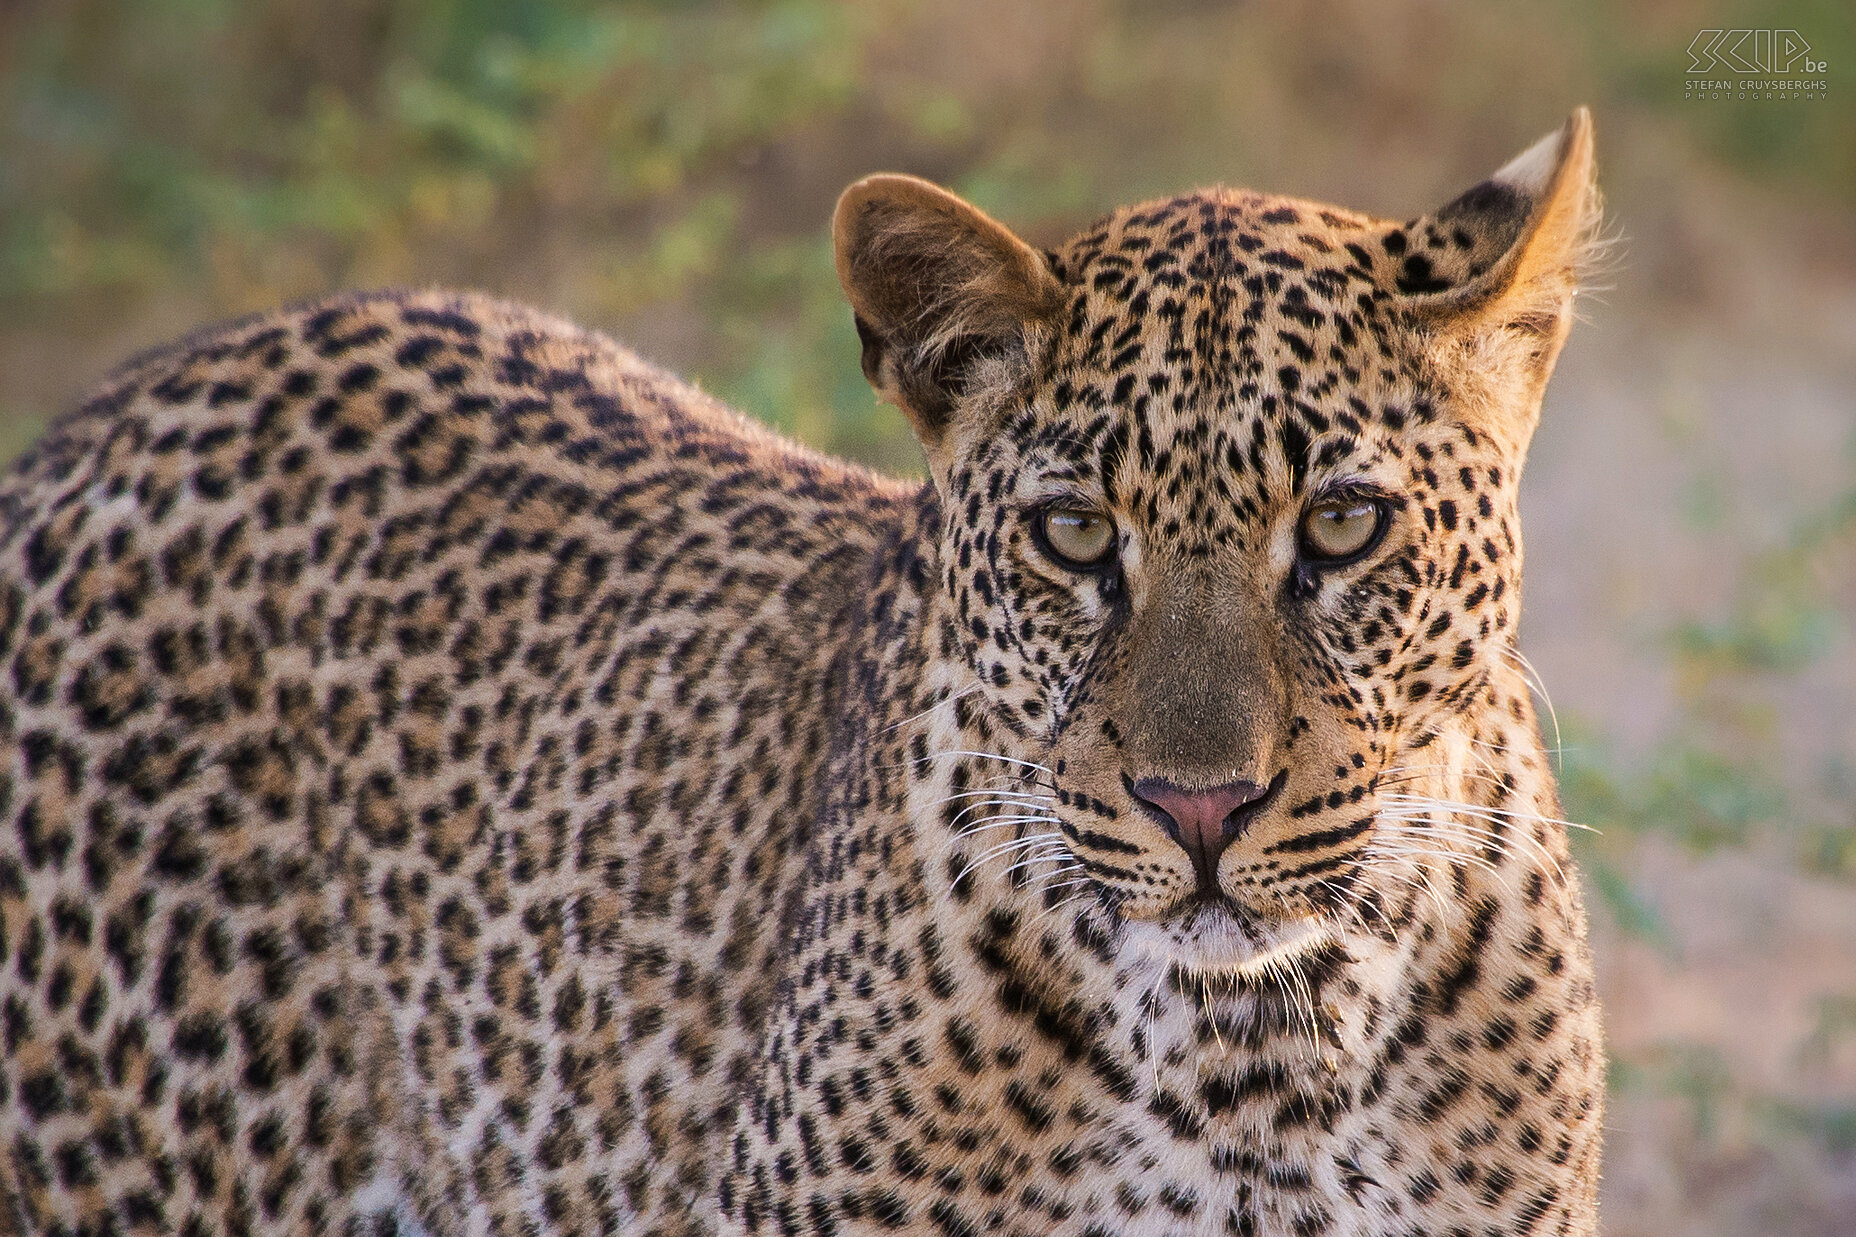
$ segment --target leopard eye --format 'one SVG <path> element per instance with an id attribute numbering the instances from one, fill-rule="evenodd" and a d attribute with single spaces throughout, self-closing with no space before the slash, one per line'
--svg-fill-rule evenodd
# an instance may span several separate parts
<path id="1" fill-rule="evenodd" d="M 1311 508 L 1303 517 L 1300 530 L 1302 554 L 1305 558 L 1332 564 L 1351 559 L 1363 553 L 1375 540 L 1384 522 L 1385 512 L 1383 504 L 1373 499 L 1350 497 L 1323 502 Z"/>
<path id="2" fill-rule="evenodd" d="M 1044 510 L 1036 517 L 1036 525 L 1043 548 L 1058 565 L 1073 571 L 1092 570 L 1107 562 L 1116 547 L 1115 526 L 1107 517 L 1087 509 L 1067 507 L 1052 507 Z"/>

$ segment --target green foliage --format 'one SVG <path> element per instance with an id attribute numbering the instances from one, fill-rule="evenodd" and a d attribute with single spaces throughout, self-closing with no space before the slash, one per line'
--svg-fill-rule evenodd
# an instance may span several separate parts
<path id="1" fill-rule="evenodd" d="M 1588 2 L 1575 6 L 1579 16 L 1567 24 L 1583 33 L 1589 60 L 1605 84 L 1606 98 L 1676 117 L 1711 155 L 1761 179 L 1776 177 L 1816 186 L 1847 202 L 1856 192 L 1856 114 L 1847 103 L 1856 68 L 1856 10 L 1841 0 L 1731 0 L 1703 5 L 1620 6 Z M 1814 99 L 1728 100 L 1682 98 L 1690 42 L 1703 29 L 1793 30 L 1809 44 L 1809 59 L 1827 64 L 1826 72 L 1807 74 L 1796 68 L 1786 78 L 1828 82 L 1826 95 Z M 1719 67 L 1707 77 L 1712 80 L 1739 80 Z"/>
<path id="2" fill-rule="evenodd" d="M 16 413 L 0 407 L 0 460 L 12 458 L 27 448 L 44 427 L 44 421 L 39 417 L 29 413 Z"/>
<path id="3" fill-rule="evenodd" d="M 1605 828 L 1663 831 L 1699 851 L 1745 843 L 1757 827 L 1787 822 L 1791 807 L 1784 789 L 1750 762 L 1701 746 L 1692 736 L 1674 735 L 1662 742 L 1645 762 L 1620 768 L 1601 746 L 1569 748 L 1564 754 L 1561 776 L 1563 796 L 1578 819 Z"/>
<path id="4" fill-rule="evenodd" d="M 1582 843 L 1582 858 L 1593 887 L 1618 924 L 1628 932 L 1667 943 L 1666 928 L 1620 864 L 1633 837 L 1652 832 L 1671 837 L 1698 853 L 1772 838 L 1806 870 L 1824 876 L 1856 877 L 1856 771 L 1842 755 L 1829 758 L 1816 786 L 1783 777 L 1784 752 L 1769 730 L 1767 700 L 1773 684 L 1807 674 L 1841 643 L 1856 640 L 1856 620 L 1837 598 L 1856 578 L 1856 485 L 1793 522 L 1790 534 L 1740 568 L 1735 596 L 1721 614 L 1689 617 L 1676 624 L 1665 642 L 1678 676 L 1685 716 L 1641 760 L 1627 760 L 1611 745 L 1573 721 L 1560 772 L 1562 793 L 1570 815 L 1619 838 Z"/>
<path id="5" fill-rule="evenodd" d="M 337 281 L 395 265 L 402 252 L 463 234 L 531 226 L 551 211 L 605 215 L 657 201 L 744 144 L 779 138 L 844 100 L 854 83 L 857 10 L 813 0 L 736 4 L 495 3 L 469 0 L 408 4 L 287 0 L 255 5 L 157 0 L 130 5 L 82 1 L 14 20 L 17 45 L 0 112 L 0 303 L 85 290 L 148 288 L 164 281 L 257 279 L 308 267 Z"/>
<path id="6" fill-rule="evenodd" d="M 726 308 L 718 314 L 718 326 L 729 350 L 741 359 L 717 381 L 719 395 L 804 441 L 901 473 L 922 472 L 919 452 L 902 416 L 880 407 L 862 375 L 859 345 L 836 282 L 828 239 L 820 235 L 807 239 L 766 242 L 749 249 L 742 260 L 720 276 L 717 298 Z"/>
<path id="7" fill-rule="evenodd" d="M 1764 1143 L 1783 1153 L 1798 1138 L 1836 1156 L 1856 1150 L 1856 1104 L 1834 1096 L 1801 1096 L 1772 1094 L 1743 1084 L 1719 1049 L 1689 1041 L 1671 1039 L 1630 1060 L 1613 1059 L 1609 1084 L 1613 1093 L 1643 1092 L 1674 1100 L 1687 1117 L 1688 1134 L 1703 1145 L 1717 1145 L 1731 1138 Z"/>
<path id="8" fill-rule="evenodd" d="M 1624 933 L 1650 941 L 1667 952 L 1674 950 L 1675 942 L 1668 925 L 1661 914 L 1631 879 L 1621 864 L 1603 849 L 1589 842 L 1580 841 L 1573 843 L 1587 883 Z"/>
<path id="9" fill-rule="evenodd" d="M 1833 106 L 1699 107 L 1679 99 L 1688 41 L 1706 23 L 1796 27 L 1841 87 L 1856 56 L 1856 25 L 1836 0 L 1745 0 L 1731 14 L 1633 11 L 1569 0 L 1523 10 L 1460 10 L 1444 25 L 1345 0 L 1307 10 L 1109 0 L 1064 7 L 1035 0 L 947 12 L 910 0 L 75 0 L 0 6 L 0 315 L 69 335 L 98 329 L 156 296 L 197 321 L 345 286 L 432 281 L 490 285 L 626 330 L 646 315 L 687 321 L 665 358 L 816 442 L 909 468 L 914 454 L 842 366 L 854 351 L 821 242 L 831 189 L 852 173 L 895 161 L 935 174 L 1016 223 L 1068 228 L 1110 204 L 1204 180 L 1270 179 L 1290 150 L 1317 145 L 1344 167 L 1376 115 L 1399 115 L 1401 130 L 1475 132 L 1466 118 L 1560 112 L 1573 97 L 1653 118 L 1658 142 L 1678 131 L 1748 168 L 1847 194 L 1856 188 L 1856 112 Z M 1789 614 L 1755 618 L 1754 655 L 1796 660 L 1816 647 L 1822 624 Z M 1696 629 L 1696 647 L 1732 644 L 1735 634 Z M 1438 75 L 1416 47 L 1449 57 L 1452 72 Z M 22 405 L 17 385 L 0 379 L 0 404 Z"/>
<path id="10" fill-rule="evenodd" d="M 1740 576 L 1738 594 L 1726 615 L 1683 621 L 1671 635 L 1675 656 L 1692 674 L 1703 676 L 1757 671 L 1792 672 L 1802 671 L 1825 655 L 1840 635 L 1850 629 L 1849 619 L 1832 595 L 1832 579 L 1840 559 L 1856 546 L 1856 487 L 1795 522 L 1792 532 L 1778 547 L 1763 554 Z"/>

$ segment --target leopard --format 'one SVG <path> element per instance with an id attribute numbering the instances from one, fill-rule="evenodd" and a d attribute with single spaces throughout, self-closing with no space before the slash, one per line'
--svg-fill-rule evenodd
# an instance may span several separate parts
<path id="1" fill-rule="evenodd" d="M 1585 110 L 1445 207 L 1405 221 L 1222 186 L 1120 209 L 1056 248 L 1037 248 L 950 191 L 899 173 L 861 179 L 837 203 L 832 247 L 871 386 L 914 430 L 926 475 L 893 479 L 796 444 L 590 330 L 480 294 L 417 289 L 341 295 L 217 326 L 128 362 L 46 431 L 0 488 L 0 1228 L 23 1237 L 1055 1234 L 1067 1237 L 1512 1237 L 1595 1232 L 1606 1068 L 1584 904 L 1532 673 L 1520 651 L 1519 475 L 1599 234 L 1591 120 Z"/>

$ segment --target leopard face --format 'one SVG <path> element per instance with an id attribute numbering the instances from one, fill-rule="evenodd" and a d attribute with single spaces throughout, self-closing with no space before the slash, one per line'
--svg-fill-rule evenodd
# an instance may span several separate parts
<path id="1" fill-rule="evenodd" d="M 1191 973 L 1228 973 L 1322 945 L 1395 894 L 1417 821 L 1406 821 L 1401 787 L 1434 768 L 1451 720 L 1488 703 L 1489 678 L 1512 653 L 1521 560 L 1516 487 L 1544 381 L 1564 334 L 1573 268 L 1591 224 L 1587 139 L 1569 129 L 1433 215 L 1400 225 L 1284 198 L 1215 190 L 1123 210 L 1048 255 L 1017 247 L 995 225 L 905 183 L 851 191 L 840 215 L 841 258 L 866 342 L 866 368 L 916 420 L 943 503 L 943 622 L 973 678 L 968 714 L 1029 772 L 1025 787 L 1059 823 L 1063 860 L 1147 948 Z M 983 249 L 991 269 L 1019 265 L 988 289 L 960 264 L 962 245 Z M 938 259 L 957 272 L 943 286 L 896 285 Z"/>

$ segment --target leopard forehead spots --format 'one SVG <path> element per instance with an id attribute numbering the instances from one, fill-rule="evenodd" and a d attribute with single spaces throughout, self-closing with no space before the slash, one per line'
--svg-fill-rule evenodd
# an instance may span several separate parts
<path id="1" fill-rule="evenodd" d="M 1329 1234 L 1593 1232 L 1604 1068 L 1579 896 L 1513 630 L 1521 576 L 1514 490 L 1591 221 L 1589 123 L 1583 116 L 1446 207 L 1403 224 L 1283 198 L 1216 189 L 1131 208 L 1047 252 L 924 181 L 878 176 L 846 191 L 834 229 L 870 381 L 912 421 L 932 472 L 924 486 L 889 481 L 782 441 L 600 337 L 517 306 L 433 291 L 344 297 L 223 326 L 129 364 L 0 481 L 0 1039 L 0 1229 L 30 1234 L 751 1233 Z"/>

